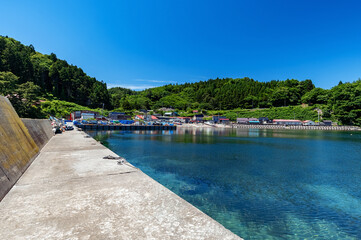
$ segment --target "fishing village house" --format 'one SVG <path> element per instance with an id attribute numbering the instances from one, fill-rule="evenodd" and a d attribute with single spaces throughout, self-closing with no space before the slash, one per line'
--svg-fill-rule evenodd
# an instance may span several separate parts
<path id="1" fill-rule="evenodd" d="M 237 118 L 237 123 L 240 124 L 260 124 L 260 123 L 259 119 L 255 118 Z"/>
<path id="2" fill-rule="evenodd" d="M 226 117 L 224 116 L 212 116 L 212 121 L 215 123 L 220 123 L 220 119 L 226 119 Z"/>
<path id="3" fill-rule="evenodd" d="M 230 120 L 227 118 L 220 118 L 219 121 L 219 123 L 224 124 L 230 124 Z"/>
<path id="4" fill-rule="evenodd" d="M 135 120 L 143 120 L 144 118 L 144 116 L 142 115 L 136 115 L 135 118 Z"/>
<path id="5" fill-rule="evenodd" d="M 146 119 L 144 120 L 150 121 L 154 121 L 158 120 L 158 117 L 157 117 L 153 115 L 147 115 Z"/>
<path id="6" fill-rule="evenodd" d="M 333 124 L 334 123 L 330 120 L 323 120 L 323 124 L 326 126 L 332 126 Z"/>
<path id="7" fill-rule="evenodd" d="M 131 119 L 131 116 L 121 112 L 110 112 L 109 115 L 109 119 L 112 120 L 126 120 Z"/>
<path id="8" fill-rule="evenodd" d="M 274 124 L 279 125 L 296 125 L 298 126 L 303 124 L 303 122 L 299 120 L 295 120 L 283 119 L 274 119 L 273 122 Z"/>
<path id="9" fill-rule="evenodd" d="M 315 126 L 316 124 L 314 121 L 310 120 L 305 120 L 304 122 L 303 120 L 303 125 L 306 126 Z"/>
<path id="10" fill-rule="evenodd" d="M 99 115 L 99 113 L 94 111 L 87 110 L 84 110 L 80 111 L 76 111 L 71 113 L 69 117 L 69 120 L 74 120 L 79 119 L 83 120 L 92 119 L 96 119 Z"/>
<path id="11" fill-rule="evenodd" d="M 177 117 L 177 119 L 179 119 L 181 123 L 189 123 L 191 121 L 191 117 Z"/>
<path id="12" fill-rule="evenodd" d="M 198 122 L 203 122 L 204 115 L 202 114 L 198 114 L 193 116 L 193 121 Z"/>

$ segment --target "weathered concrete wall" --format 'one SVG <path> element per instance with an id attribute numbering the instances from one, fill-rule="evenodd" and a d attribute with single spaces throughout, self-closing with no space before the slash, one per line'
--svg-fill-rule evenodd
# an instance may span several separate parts
<path id="1" fill-rule="evenodd" d="M 33 139 L 39 148 L 40 149 L 42 149 L 45 144 L 51 139 L 54 134 L 51 128 L 51 125 L 50 120 L 46 119 L 23 119 L 25 118 L 21 119 L 25 125 Z"/>
<path id="2" fill-rule="evenodd" d="M 15 111 L 8 99 L 0 96 L 0 201 L 12 187 L 35 158 L 40 150 L 51 137 L 51 127 L 48 120 L 34 120 L 26 119 L 24 124 Z M 30 128 L 30 132 L 26 126 L 26 125 Z"/>

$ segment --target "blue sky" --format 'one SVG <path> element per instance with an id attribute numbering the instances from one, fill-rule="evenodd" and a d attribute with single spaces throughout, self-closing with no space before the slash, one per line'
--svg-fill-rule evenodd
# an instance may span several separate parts
<path id="1" fill-rule="evenodd" d="M 290 0 L 218 1 L 183 0 L 165 1 L 136 0 L 126 1 L 41 1 L 14 0 L 1 2 L 0 27 L 0 35 L 12 37 L 27 45 L 33 44 L 37 51 L 48 54 L 54 52 L 60 58 L 80 67 L 89 75 L 105 82 L 110 86 L 120 86 L 135 89 L 140 89 L 172 83 L 194 82 L 219 77 L 248 77 L 261 81 L 280 80 L 291 78 L 302 80 L 311 78 L 317 87 L 329 88 L 337 84 L 340 80 L 344 82 L 356 80 L 361 77 L 361 1 L 304 0 L 294 1 Z"/>

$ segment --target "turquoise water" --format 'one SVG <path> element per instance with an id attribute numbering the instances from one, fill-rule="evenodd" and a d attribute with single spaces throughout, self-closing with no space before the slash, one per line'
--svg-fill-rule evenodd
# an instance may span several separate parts
<path id="1" fill-rule="evenodd" d="M 236 234 L 246 239 L 361 239 L 361 132 L 338 132 L 242 129 L 179 129 L 175 131 L 122 132 L 118 131 L 108 132 L 88 132 L 105 145 L 153 178 L 216 220 Z"/>

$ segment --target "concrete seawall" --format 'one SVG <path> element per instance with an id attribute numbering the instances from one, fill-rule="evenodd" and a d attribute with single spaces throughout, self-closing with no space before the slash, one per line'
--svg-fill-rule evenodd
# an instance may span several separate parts
<path id="1" fill-rule="evenodd" d="M 39 152 L 39 151 L 52 136 L 50 121 L 46 120 L 40 120 L 26 119 L 23 123 L 8 100 L 0 95 L 0 201 L 17 181 L 35 158 Z"/>
<path id="2" fill-rule="evenodd" d="M 24 119 L 23 117 L 22 121 L 25 125 L 29 132 L 29 133 L 39 148 L 39 149 L 43 148 L 46 143 L 54 136 L 54 134 L 51 127 L 50 120 L 46 119 Z"/>
<path id="3" fill-rule="evenodd" d="M 72 131 L 53 136 L 49 120 L 20 119 L 7 99 L 0 96 L 0 235 L 0 239 L 137 239 L 223 239 L 228 240 L 240 238 L 225 228 L 220 224 L 127 162 L 118 165 L 116 160 L 102 158 L 109 155 L 118 156 L 82 131 Z"/>
<path id="4" fill-rule="evenodd" d="M 116 154 L 88 136 L 85 132 L 75 130 L 54 136 L 42 150 L 32 164 L 11 190 L 0 203 L 0 239 L 137 239 L 218 239 L 241 239 L 220 224 L 130 164 L 126 163 L 119 165 L 116 160 L 102 158 L 109 155 L 116 156 Z"/>
<path id="5" fill-rule="evenodd" d="M 316 130 L 335 131 L 361 131 L 360 127 L 354 126 L 299 126 L 271 125 L 252 125 L 238 124 L 234 124 L 230 126 L 233 128 L 237 128 L 256 129 L 286 129 L 305 130 Z"/>

